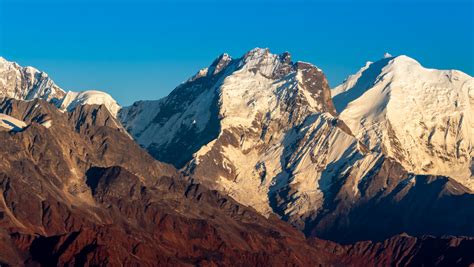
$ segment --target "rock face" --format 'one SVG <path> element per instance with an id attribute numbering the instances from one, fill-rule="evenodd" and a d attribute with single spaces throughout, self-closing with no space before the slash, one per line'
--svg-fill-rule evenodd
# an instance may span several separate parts
<path id="1" fill-rule="evenodd" d="M 472 266 L 474 259 L 470 252 L 473 248 L 473 238 L 456 238 L 450 237 L 436 238 L 428 236 L 420 238 L 415 238 L 405 235 L 399 235 L 386 240 L 382 242 L 359 242 L 355 244 L 341 247 L 339 245 L 331 244 L 325 245 L 326 250 L 334 245 L 333 250 L 339 260 L 338 264 L 342 266 Z"/>
<path id="2" fill-rule="evenodd" d="M 472 219 L 474 195 L 470 194 L 468 189 L 454 180 L 446 177 L 421 175 L 416 175 L 406 172 L 400 164 L 391 159 L 382 158 L 365 178 L 356 184 L 350 175 L 338 185 L 332 186 L 332 194 L 326 197 L 323 211 L 313 220 L 306 222 L 306 229 L 311 235 L 334 240 L 344 243 L 350 243 L 361 240 L 372 240 L 379 241 L 404 232 L 414 236 L 431 235 L 435 236 L 450 235 L 474 235 L 474 228 L 468 223 Z M 353 189 L 355 183 L 358 191 Z"/>
<path id="3" fill-rule="evenodd" d="M 473 202 L 468 184 L 454 174 L 460 167 L 470 176 L 471 137 L 468 89 L 471 78 L 457 71 L 445 72 L 424 69 L 406 57 L 388 57 L 374 63 L 369 63 L 358 73 L 352 76 L 342 85 L 333 90 L 336 95 L 332 102 L 327 81 L 320 69 L 308 63 L 292 62 L 289 54 L 273 55 L 266 49 L 253 49 L 237 60 L 225 54 L 219 57 L 213 63 L 179 86 L 166 98 L 156 101 L 142 101 L 123 109 L 118 116 L 133 137 L 156 158 L 180 168 L 182 173 L 212 188 L 229 195 L 242 204 L 253 208 L 265 216 L 276 214 L 307 234 L 343 242 L 351 242 L 370 239 L 381 240 L 403 232 L 416 235 L 429 234 L 472 235 L 473 229 L 468 222 Z M 345 114 L 360 100 L 359 106 L 367 110 L 368 117 L 386 118 L 383 107 L 395 99 L 395 91 L 389 93 L 391 87 L 398 88 L 398 84 L 409 85 L 413 79 L 416 89 L 421 81 L 424 86 L 452 94 L 454 102 L 446 107 L 445 120 L 454 125 L 445 129 L 447 142 L 429 145 L 421 139 L 430 135 L 430 127 L 418 127 L 412 133 L 412 141 L 402 142 L 403 132 L 409 129 L 402 125 L 396 129 L 392 127 L 396 122 L 378 124 L 377 120 L 353 120 Z M 409 166 L 419 166 L 421 157 L 429 154 L 428 159 L 445 158 L 446 162 L 439 165 L 443 171 L 433 173 Z M 376 137 L 364 137 L 364 132 L 354 126 L 367 123 L 367 129 L 385 129 L 387 142 L 376 143 Z M 443 95 L 431 94 L 441 99 L 423 103 L 428 106 L 422 118 L 437 118 L 436 105 L 445 105 Z M 381 83 L 379 94 L 387 97 L 362 100 L 375 83 Z M 448 202 L 467 208 L 448 216 L 442 216 L 443 212 L 450 212 Z M 442 148 L 451 145 L 456 146 L 448 149 L 449 158 Z M 421 142 L 416 146 L 412 145 L 413 139 Z M 418 157 L 413 149 L 421 150 Z M 438 86 L 440 79 L 446 87 Z M 416 112 L 411 112 L 410 116 L 418 116 Z M 431 201 L 425 200 L 428 193 Z M 420 220 L 409 220 L 419 216 Z M 335 112 L 343 110 L 340 116 Z"/>
<path id="4" fill-rule="evenodd" d="M 472 190 L 474 186 L 473 167 L 474 122 L 472 117 L 474 98 L 474 79 L 467 74 L 454 70 L 444 71 L 424 68 L 416 61 L 406 56 L 385 58 L 373 63 L 369 63 L 356 74 L 351 76 L 342 84 L 332 90 L 334 101 L 342 119 L 348 126 L 358 139 L 370 148 L 379 151 L 401 163 L 404 168 L 412 173 L 449 176 Z"/>

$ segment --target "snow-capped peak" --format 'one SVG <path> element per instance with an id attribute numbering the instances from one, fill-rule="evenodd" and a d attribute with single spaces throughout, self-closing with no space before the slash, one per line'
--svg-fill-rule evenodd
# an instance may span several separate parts
<path id="1" fill-rule="evenodd" d="M 406 55 L 400 55 L 398 56 L 389 58 L 387 59 L 392 59 L 389 61 L 389 65 L 416 65 L 421 66 L 421 64 L 416 60 Z"/>
<path id="2" fill-rule="evenodd" d="M 286 52 L 281 54 L 272 54 L 268 48 L 255 48 L 248 52 L 238 61 L 237 68 L 243 71 L 249 71 L 253 73 L 258 73 L 267 78 L 272 79 L 278 79 L 283 77 L 293 71 L 295 66 L 291 61 L 291 57 L 290 53 Z"/>
<path id="3" fill-rule="evenodd" d="M 23 67 L 14 62 L 11 62 L 0 56 L 0 97 L 5 97 L 23 100 L 30 100 L 38 98 L 48 101 L 56 105 L 60 108 L 70 110 L 78 105 L 91 104 L 103 104 L 108 108 L 112 115 L 116 116 L 120 107 L 112 97 L 106 93 L 98 91 L 70 92 L 66 93 L 65 91 L 55 84 L 48 74 L 31 66 Z"/>
<path id="4" fill-rule="evenodd" d="M 471 171 L 474 140 L 474 124 L 472 107 L 474 99 L 470 98 L 470 93 L 474 88 L 474 79 L 461 71 L 428 69 L 423 67 L 417 60 L 404 55 L 392 58 L 385 58 L 368 65 L 347 79 L 344 83 L 333 89 L 334 95 L 333 99 L 341 118 L 358 138 L 370 148 L 385 152 L 388 156 L 396 159 L 409 171 L 420 174 L 431 174 L 449 176 L 469 187 L 474 188 Z"/>
<path id="5" fill-rule="evenodd" d="M 390 53 L 386 52 L 386 54 L 385 52 L 383 58 L 392 58 L 393 57 Z"/>
<path id="6" fill-rule="evenodd" d="M 22 67 L 15 63 L 2 58 L 0 61 L 0 97 L 7 97 L 25 100 L 29 100 L 39 98 L 49 101 L 55 101 L 61 98 L 65 95 L 65 92 L 50 79 L 47 74 L 32 67 Z"/>
<path id="7" fill-rule="evenodd" d="M 243 57 L 243 58 L 247 58 L 251 57 L 252 58 L 256 58 L 261 57 L 267 54 L 267 55 L 270 54 L 269 48 L 264 48 L 256 47 L 247 52 Z"/>
<path id="8" fill-rule="evenodd" d="M 227 55 L 223 55 L 213 62 L 210 67 L 199 72 L 196 77 L 180 85 L 162 100 L 137 102 L 133 106 L 122 109 L 119 117 L 132 136 L 157 159 L 174 165 L 179 168 L 197 164 L 196 172 L 205 172 L 202 176 L 218 184 L 237 199 L 260 210 L 269 211 L 268 192 L 276 184 L 287 184 L 284 179 L 291 179 L 305 189 L 315 192 L 315 181 L 319 176 L 319 172 L 315 170 L 340 158 L 346 148 L 355 146 L 356 140 L 349 134 L 338 127 L 327 81 L 321 70 L 311 64 L 302 62 L 292 62 L 290 53 L 272 54 L 268 49 L 256 48 L 236 59 L 232 59 Z M 294 160 L 302 164 L 295 168 L 295 177 L 285 171 L 288 165 L 282 162 L 290 146 L 297 145 L 299 139 L 314 139 L 321 141 L 317 147 L 325 150 L 319 158 L 320 164 L 314 164 L 309 146 L 301 149 L 302 160 L 295 154 Z M 305 129 L 309 135 L 298 136 L 296 129 Z M 334 147 L 328 150 L 328 143 L 338 143 Z M 223 66 L 217 73 L 212 66 Z"/>
<path id="9" fill-rule="evenodd" d="M 206 132 L 209 123 L 213 122 L 213 128 L 218 120 L 221 127 L 234 127 L 251 126 L 255 119 L 264 116 L 284 117 L 296 123 L 304 119 L 306 115 L 318 112 L 328 112 L 334 114 L 328 86 L 323 73 L 317 68 L 310 64 L 292 62 L 290 53 L 274 54 L 270 53 L 269 49 L 256 48 L 244 54 L 241 58 L 233 59 L 227 54 L 220 55 L 208 68 L 204 68 L 190 79 L 179 86 L 167 97 L 159 101 L 139 102 L 130 107 L 124 108 L 120 115 L 125 127 L 131 130 L 132 135 L 136 136 L 140 144 L 146 147 L 151 146 L 157 147 L 166 146 L 185 133 L 178 134 L 179 126 L 184 131 Z M 173 110 L 176 114 L 169 113 L 165 110 Z"/>
<path id="10" fill-rule="evenodd" d="M 90 90 L 86 91 L 78 92 L 73 92 L 69 91 L 60 103 L 60 108 L 66 110 L 71 111 L 80 105 L 104 105 L 110 112 L 115 118 L 120 108 L 120 107 L 114 99 L 108 94 L 104 92 L 95 90 Z"/>

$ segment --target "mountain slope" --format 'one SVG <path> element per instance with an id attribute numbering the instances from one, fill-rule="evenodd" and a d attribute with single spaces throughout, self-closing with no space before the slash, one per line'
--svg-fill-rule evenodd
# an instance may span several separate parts
<path id="1" fill-rule="evenodd" d="M 474 235 L 474 228 L 469 222 L 472 218 L 474 197 L 466 187 L 452 179 L 447 177 L 437 176 L 417 175 L 407 172 L 399 163 L 392 159 L 380 158 L 368 174 L 358 181 L 350 175 L 331 187 L 329 195 L 325 197 L 324 209 L 312 221 L 307 221 L 305 231 L 311 235 L 344 243 L 351 243 L 361 240 L 374 240 L 379 241 L 401 233 L 407 233 L 414 236 L 431 235 L 435 236 L 452 235 Z"/>
<path id="2" fill-rule="evenodd" d="M 400 262 L 411 264 L 450 264 L 471 263 L 473 259 L 465 252 L 472 249 L 472 240 L 467 238 L 414 238 L 406 236 L 397 236 L 380 243 L 364 242 L 344 246 L 314 238 L 306 239 L 303 234 L 273 216 L 268 219 L 228 197 L 199 184 L 185 180 L 170 166 L 155 161 L 135 144 L 112 122 L 114 118 L 104 106 L 81 105 L 69 113 L 61 113 L 55 106 L 39 99 L 27 102 L 4 98 L 0 106 L 2 111 L 27 123 L 27 127 L 19 132 L 1 132 L 0 189 L 2 193 L 0 201 L 0 264 L 5 265 L 36 265 L 45 266 L 68 265 L 113 265 L 168 266 L 213 265 L 256 266 L 266 265 L 279 266 L 331 266 L 369 264 L 388 264 Z M 37 123 L 46 118 L 54 122 L 49 129 Z"/>
<path id="3" fill-rule="evenodd" d="M 342 119 L 359 139 L 370 148 L 384 153 L 400 162 L 408 171 L 420 174 L 442 175 L 452 177 L 472 190 L 474 186 L 472 158 L 474 137 L 472 111 L 474 84 L 473 78 L 459 71 L 452 70 L 444 71 L 423 68 L 417 61 L 405 56 L 391 57 L 367 65 L 341 85 L 332 90 L 335 94 L 333 99 Z"/>
<path id="4" fill-rule="evenodd" d="M 430 236 L 419 238 L 415 238 L 405 235 L 400 235 L 381 242 L 359 242 L 353 245 L 339 247 L 335 246 L 333 250 L 338 257 L 342 266 L 471 266 L 474 260 L 470 252 L 473 248 L 473 240 L 470 238 L 455 238 L 451 237 L 435 238 Z"/>

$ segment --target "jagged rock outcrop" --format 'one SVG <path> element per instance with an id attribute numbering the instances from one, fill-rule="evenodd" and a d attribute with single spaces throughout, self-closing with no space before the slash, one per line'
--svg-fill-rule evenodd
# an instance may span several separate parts
<path id="1" fill-rule="evenodd" d="M 338 263 L 342 266 L 471 266 L 474 261 L 474 259 L 470 252 L 473 248 L 474 242 L 473 238 L 465 238 L 445 237 L 437 238 L 428 236 L 417 238 L 402 234 L 380 242 L 359 242 L 353 245 L 341 246 L 334 243 L 325 243 L 324 249 L 333 251 L 339 260 Z M 315 240 L 314 245 L 321 246 L 321 241 Z"/>

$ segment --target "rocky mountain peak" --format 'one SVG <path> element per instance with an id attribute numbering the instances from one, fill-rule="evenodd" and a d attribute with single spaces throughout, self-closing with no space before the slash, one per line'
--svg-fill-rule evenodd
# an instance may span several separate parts
<path id="1" fill-rule="evenodd" d="M 274 124 L 274 131 L 286 129 L 292 125 L 300 124 L 309 115 L 315 113 L 328 113 L 335 116 L 335 110 L 331 101 L 329 86 L 323 72 L 312 64 L 301 62 L 292 63 L 290 53 L 272 54 L 269 49 L 255 48 L 244 54 L 241 58 L 233 60 L 228 54 L 222 54 L 207 68 L 201 70 L 194 76 L 171 92 L 169 96 L 157 101 L 139 102 L 122 110 L 120 116 L 125 126 L 143 147 L 149 147 L 157 159 L 182 167 L 200 147 L 216 138 L 220 130 L 228 128 L 253 127 L 260 125 L 257 129 L 261 131 L 262 124 Z M 189 136 L 202 136 L 198 139 L 190 139 Z M 171 149 L 180 153 L 170 153 Z"/>
<path id="2" fill-rule="evenodd" d="M 247 70 L 254 73 L 258 73 L 267 78 L 272 79 L 277 79 L 282 78 L 290 73 L 294 69 L 291 60 L 291 55 L 287 52 L 279 55 L 277 54 L 272 54 L 268 48 L 254 48 L 245 54 L 240 60 L 238 66 L 239 69 Z"/>
<path id="3" fill-rule="evenodd" d="M 276 63 L 277 62 L 283 64 L 285 63 L 290 64 L 291 62 L 291 54 L 287 51 L 284 52 L 280 54 L 273 54 L 270 50 L 269 48 L 259 48 L 257 47 L 245 53 L 241 58 L 242 62 L 243 61 L 242 65 L 247 64 L 245 63 L 257 64 L 262 61 L 267 60 L 271 60 L 271 61 Z"/>
<path id="4" fill-rule="evenodd" d="M 232 58 L 226 53 L 224 53 L 214 60 L 212 64 L 208 67 L 207 75 L 215 75 L 217 74 L 229 65 L 232 60 Z"/>
<path id="5" fill-rule="evenodd" d="M 283 52 L 283 53 L 279 55 L 282 62 L 287 63 L 291 62 L 291 54 L 287 51 Z"/>

